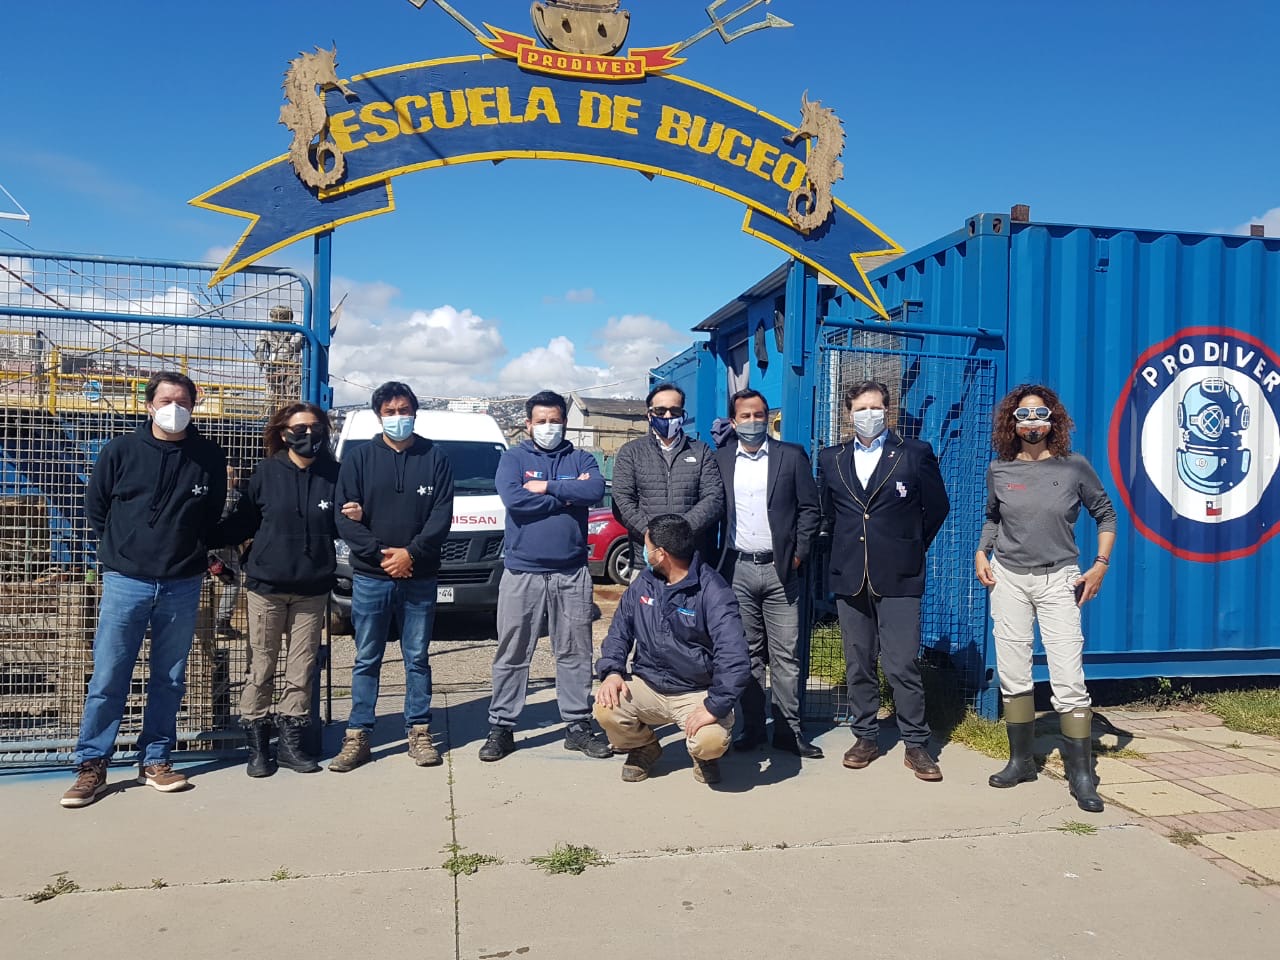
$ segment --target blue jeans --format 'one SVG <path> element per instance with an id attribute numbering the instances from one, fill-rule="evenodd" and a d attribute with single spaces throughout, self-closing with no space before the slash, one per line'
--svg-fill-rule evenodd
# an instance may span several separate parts
<path id="1" fill-rule="evenodd" d="M 353 578 L 351 615 L 355 633 L 356 653 L 352 674 L 352 706 L 347 728 L 373 731 L 382 662 L 391 626 L 399 629 L 405 670 L 404 719 L 406 728 L 430 723 L 431 677 L 428 648 L 432 633 L 436 604 L 437 582 L 435 578 L 429 580 L 373 578 L 356 573 Z"/>
<path id="2" fill-rule="evenodd" d="M 148 624 L 151 629 L 150 667 L 142 731 L 137 747 L 144 765 L 167 762 L 177 739 L 176 718 L 185 689 L 185 671 L 193 637 L 203 576 L 167 579 L 140 579 L 109 571 L 104 573 L 103 590 L 93 648 L 94 666 L 75 754 L 76 763 L 112 756 L 135 666 Z"/>

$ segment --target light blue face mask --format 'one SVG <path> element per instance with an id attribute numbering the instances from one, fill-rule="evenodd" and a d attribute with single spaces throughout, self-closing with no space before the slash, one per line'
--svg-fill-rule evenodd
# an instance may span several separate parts
<path id="1" fill-rule="evenodd" d="M 394 415 L 382 417 L 381 422 L 384 434 L 390 440 L 396 442 L 408 439 L 413 433 L 415 418 L 411 415 Z"/>

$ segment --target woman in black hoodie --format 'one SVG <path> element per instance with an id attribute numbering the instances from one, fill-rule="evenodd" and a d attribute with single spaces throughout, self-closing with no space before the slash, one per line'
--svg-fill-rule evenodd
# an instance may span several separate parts
<path id="1" fill-rule="evenodd" d="M 266 457 L 258 465 L 234 510 L 220 525 L 217 542 L 233 544 L 253 540 L 244 569 L 249 625 L 249 665 L 239 707 L 249 746 L 248 776 L 269 777 L 279 765 L 298 772 L 315 772 L 321 768 L 301 745 L 310 719 L 310 697 L 328 597 L 335 577 L 335 487 L 339 468 L 330 451 L 327 414 L 314 404 L 299 402 L 286 405 L 272 416 L 264 431 Z M 272 720 L 270 710 L 282 634 L 285 638 L 286 660 L 282 695 L 277 708 L 279 734 L 277 758 L 270 755 Z M 360 504 L 346 503 L 340 508 L 346 516 L 358 521 L 362 514 Z"/>

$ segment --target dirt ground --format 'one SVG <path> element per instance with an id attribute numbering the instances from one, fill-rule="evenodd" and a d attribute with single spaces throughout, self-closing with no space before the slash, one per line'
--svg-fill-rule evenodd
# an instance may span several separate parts
<path id="1" fill-rule="evenodd" d="M 430 650 L 434 688 L 444 690 L 464 690 L 487 689 L 490 683 L 490 670 L 496 643 L 496 626 L 493 614 L 471 614 L 442 612 L 438 612 Z M 335 716 L 346 709 L 345 701 L 349 699 L 350 675 L 354 657 L 354 640 L 349 636 L 333 636 L 332 641 L 332 680 Z M 597 615 L 593 623 L 593 640 L 597 651 L 606 634 L 624 588 L 610 583 L 596 582 L 594 590 L 594 599 Z M 530 680 L 532 685 L 549 684 L 554 678 L 554 661 L 548 640 L 544 638 L 538 645 L 531 665 Z M 403 688 L 402 660 L 398 646 L 387 649 L 382 687 L 387 693 Z"/>

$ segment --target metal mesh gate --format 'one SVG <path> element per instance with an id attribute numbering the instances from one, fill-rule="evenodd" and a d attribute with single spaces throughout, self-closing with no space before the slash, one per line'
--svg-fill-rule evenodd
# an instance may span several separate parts
<path id="1" fill-rule="evenodd" d="M 990 457 L 990 421 L 995 389 L 995 367 L 991 359 L 912 352 L 902 338 L 883 332 L 842 329 L 826 334 L 819 343 L 814 449 L 846 441 L 854 435 L 843 402 L 846 386 L 868 378 L 888 384 L 894 405 L 889 412 L 890 427 L 907 438 L 927 440 L 937 452 L 952 508 L 927 557 L 927 584 L 921 611 L 922 641 L 920 653 L 931 711 L 957 712 L 966 706 L 981 710 L 983 695 L 988 688 L 986 594 L 974 577 L 972 558 L 979 541 L 985 506 L 985 470 Z M 825 555 L 814 574 L 817 587 L 811 631 L 805 709 L 807 719 L 844 721 L 848 714 L 844 656 L 833 599 L 825 594 Z"/>
<path id="2" fill-rule="evenodd" d="M 193 419 L 198 428 L 223 446 L 240 482 L 245 481 L 262 453 L 262 430 L 272 410 L 302 396 L 313 344 L 305 323 L 311 306 L 309 284 L 292 273 L 266 269 L 244 271 L 209 291 L 210 267 L 0 252 L 0 764 L 64 761 L 75 744 L 92 666 L 92 645 L 100 590 L 94 544 L 84 512 L 84 489 L 98 453 L 110 439 L 135 429 L 146 419 L 143 391 L 153 372 L 176 369 L 194 379 L 200 392 Z M 212 579 L 205 582 L 178 724 L 182 747 L 208 749 L 230 733 L 247 657 L 243 593 Z M 120 752 L 127 756 L 140 731 L 149 653 L 148 640 L 136 666 L 119 739 Z M 216 614 L 223 603 L 232 629 L 215 630 Z"/>

